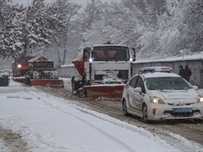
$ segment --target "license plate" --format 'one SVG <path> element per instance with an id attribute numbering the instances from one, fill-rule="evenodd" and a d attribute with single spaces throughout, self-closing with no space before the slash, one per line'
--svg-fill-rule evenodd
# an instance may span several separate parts
<path id="1" fill-rule="evenodd" d="M 191 113 L 192 111 L 192 109 L 190 108 L 174 108 L 173 111 L 175 113 Z"/>

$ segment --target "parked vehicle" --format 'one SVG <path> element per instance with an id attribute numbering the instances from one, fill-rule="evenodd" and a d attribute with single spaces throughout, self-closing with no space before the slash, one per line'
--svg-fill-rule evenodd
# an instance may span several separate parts
<path id="1" fill-rule="evenodd" d="M 198 87 L 197 86 L 193 86 L 188 82 L 180 76 L 172 72 L 172 68 L 168 67 L 147 67 L 141 69 L 139 74 L 137 74 L 130 79 L 126 84 L 123 91 L 122 100 L 123 112 L 126 117 L 130 114 L 139 116 L 145 122 L 165 120 L 174 119 L 194 119 L 203 120 L 203 96 L 200 96 L 197 91 Z"/>
<path id="2" fill-rule="evenodd" d="M 4 69 L 0 71 L 3 73 L 5 72 L 8 73 L 8 78 L 11 79 L 13 78 L 13 73 L 11 69 Z"/>
<path id="3" fill-rule="evenodd" d="M 1 70 L 0 73 L 0 86 L 8 86 L 9 84 L 9 73 L 5 71 Z"/>
<path id="4" fill-rule="evenodd" d="M 131 66 L 133 59 L 129 46 L 117 44 L 111 44 L 109 40 L 106 44 L 101 44 L 88 46 L 83 49 L 83 53 L 74 60 L 72 61 L 78 71 L 80 75 L 72 77 L 72 93 L 81 97 L 98 98 L 108 98 L 121 99 L 124 85 L 129 79 L 132 75 L 132 66 Z M 135 59 L 135 54 L 134 57 Z"/>

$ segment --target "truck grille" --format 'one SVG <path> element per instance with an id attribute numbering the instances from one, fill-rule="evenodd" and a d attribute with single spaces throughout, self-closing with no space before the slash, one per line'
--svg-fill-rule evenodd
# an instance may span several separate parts
<path id="1" fill-rule="evenodd" d="M 120 70 L 118 74 L 118 78 L 126 80 L 128 80 L 128 70 Z"/>
<path id="2" fill-rule="evenodd" d="M 128 80 L 128 70 L 120 70 L 117 76 L 118 76 L 119 79 Z M 95 80 L 102 80 L 103 76 L 104 75 L 95 75 Z"/>

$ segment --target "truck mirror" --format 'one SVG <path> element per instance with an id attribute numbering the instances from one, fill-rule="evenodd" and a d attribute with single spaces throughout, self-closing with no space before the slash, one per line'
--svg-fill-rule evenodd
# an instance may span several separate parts
<path id="1" fill-rule="evenodd" d="M 84 60 L 86 61 L 90 58 L 89 57 L 90 52 L 89 54 L 90 50 L 89 48 L 85 48 L 83 52 L 84 52 L 83 55 Z"/>
<path id="2" fill-rule="evenodd" d="M 134 48 L 132 48 L 133 52 L 133 61 L 137 60 L 136 59 L 136 49 Z"/>

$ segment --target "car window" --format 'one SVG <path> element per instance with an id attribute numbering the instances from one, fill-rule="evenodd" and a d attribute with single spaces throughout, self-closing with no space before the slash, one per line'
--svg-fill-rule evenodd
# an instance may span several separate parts
<path id="1" fill-rule="evenodd" d="M 129 85 L 134 88 L 135 88 L 135 85 L 138 78 L 138 76 L 133 77 L 130 81 L 129 84 Z"/>
<path id="2" fill-rule="evenodd" d="M 190 84 L 183 80 L 183 78 L 179 77 L 154 77 L 152 78 L 147 78 L 146 81 L 147 88 L 150 90 L 158 90 L 156 89 L 160 90 L 167 89 L 176 90 L 180 90 L 192 88 L 192 86 Z"/>
<path id="3" fill-rule="evenodd" d="M 144 83 L 141 77 L 139 77 L 137 82 L 136 87 L 141 87 L 142 92 L 145 93 L 146 93 L 145 90 Z"/>

